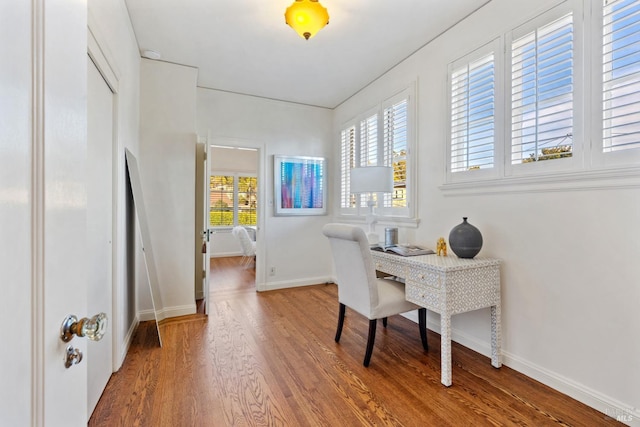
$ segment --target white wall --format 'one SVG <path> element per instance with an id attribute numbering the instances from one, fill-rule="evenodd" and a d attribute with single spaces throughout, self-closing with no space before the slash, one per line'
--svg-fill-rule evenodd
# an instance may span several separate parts
<path id="1" fill-rule="evenodd" d="M 556 388 L 614 417 L 627 411 L 640 421 L 640 342 L 637 338 L 640 334 L 640 270 L 637 259 L 640 249 L 640 191 L 637 179 L 620 179 L 620 188 L 605 188 L 597 181 L 580 191 L 560 188 L 508 188 L 468 194 L 443 191 L 447 124 L 447 64 L 479 47 L 556 2 L 533 2 L 522 0 L 494 0 L 478 12 L 425 47 L 336 109 L 334 121 L 334 156 L 338 156 L 340 124 L 412 81 L 418 80 L 418 210 L 421 222 L 417 229 L 400 229 L 400 239 L 435 246 L 436 238 L 444 236 L 465 216 L 484 233 L 484 246 L 480 255 L 502 258 L 503 356 L 505 364 Z M 488 309 L 453 317 L 454 339 L 488 355 L 490 326 Z M 429 314 L 430 327 L 438 330 L 439 315 Z"/>
<path id="2" fill-rule="evenodd" d="M 140 66 L 140 57 L 137 44 L 125 5 L 123 0 L 105 2 L 88 2 L 88 24 L 102 54 L 108 63 L 111 75 L 117 85 L 115 98 L 116 146 L 113 155 L 115 166 L 113 172 L 115 179 L 113 187 L 115 192 L 114 230 L 116 234 L 114 239 L 115 253 L 113 258 L 114 266 L 114 281 L 116 302 L 119 308 L 112 323 L 116 344 L 115 364 L 118 368 L 124 360 L 136 324 L 135 277 L 130 270 L 135 269 L 135 258 L 140 249 L 131 244 L 127 245 L 127 234 L 138 240 L 138 233 L 134 226 L 135 222 L 127 221 L 127 217 L 133 207 L 127 204 L 124 155 L 125 147 L 137 154 L 138 148 Z"/>
<path id="3" fill-rule="evenodd" d="M 261 202 L 259 214 L 264 222 L 258 238 L 258 262 L 263 264 L 257 271 L 270 272 L 271 267 L 275 268 L 275 275 L 266 273 L 263 278 L 257 273 L 256 286 L 260 290 L 319 283 L 329 280 L 331 273 L 331 262 L 324 236 L 320 233 L 322 226 L 329 221 L 329 216 L 275 217 L 273 213 L 273 155 L 277 154 L 327 157 L 331 166 L 332 126 L 332 110 L 206 89 L 198 88 L 197 128 L 199 135 L 210 135 L 210 143 L 225 145 L 224 141 L 233 141 L 240 145 L 263 147 L 260 154 L 264 167 L 259 178 Z M 335 173 L 330 166 L 327 174 Z M 216 236 L 213 240 L 214 251 Z"/>
<path id="4" fill-rule="evenodd" d="M 258 158 L 257 156 L 258 152 L 253 150 L 230 149 L 228 148 L 213 147 L 210 149 L 211 161 L 209 162 L 211 174 L 226 172 L 241 172 L 251 174 L 257 173 Z"/>
<path id="5" fill-rule="evenodd" d="M 159 319 L 195 313 L 194 269 L 195 221 L 195 153 L 196 137 L 195 130 L 197 69 L 143 58 L 141 65 L 140 104 L 140 154 L 138 159 L 145 204 L 163 306 L 160 310 Z M 146 301 L 141 300 L 139 310 L 145 310 L 151 308 Z M 148 294 L 141 283 L 140 296 Z"/>

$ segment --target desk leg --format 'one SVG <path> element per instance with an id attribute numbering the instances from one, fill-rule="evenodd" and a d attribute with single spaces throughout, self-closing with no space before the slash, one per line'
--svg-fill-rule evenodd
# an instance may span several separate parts
<path id="1" fill-rule="evenodd" d="M 491 365 L 497 368 L 500 368 L 502 364 L 501 359 L 501 307 L 500 303 L 497 304 L 491 307 Z"/>
<path id="2" fill-rule="evenodd" d="M 452 382 L 451 348 L 451 316 L 443 313 L 441 315 L 441 383 L 447 387 L 451 386 Z"/>

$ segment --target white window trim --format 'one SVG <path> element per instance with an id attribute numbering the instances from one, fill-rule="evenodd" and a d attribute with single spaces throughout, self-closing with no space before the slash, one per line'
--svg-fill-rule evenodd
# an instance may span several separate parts
<path id="1" fill-rule="evenodd" d="M 602 70 L 602 45 L 603 23 L 603 9 L 600 5 L 602 1 L 598 1 L 598 7 L 592 7 L 591 19 L 587 21 L 589 38 L 587 45 L 589 49 L 587 58 L 591 60 L 588 68 L 591 72 L 589 79 L 591 83 L 590 104 L 592 108 L 589 114 L 591 127 L 589 129 L 592 138 L 590 146 L 590 168 L 603 170 L 639 166 L 640 162 L 640 148 L 636 148 L 618 151 L 604 152 L 602 136 L 603 132 L 603 74 L 595 70 Z"/>
<path id="2" fill-rule="evenodd" d="M 212 171 L 209 176 L 209 181 L 212 176 L 234 176 L 234 182 L 233 195 L 234 199 L 233 212 L 233 225 L 213 226 L 209 223 L 208 228 L 211 229 L 221 230 L 230 229 L 234 227 L 239 225 L 238 193 L 239 189 L 239 177 L 247 177 L 258 178 L 257 173 L 247 172 L 241 172 L 219 171 Z M 256 225 L 248 225 L 245 227 L 250 227 L 257 226 L 257 222 Z M 209 205 L 209 210 L 211 207 Z M 260 182 L 257 183 L 260 185 Z"/>
<path id="3" fill-rule="evenodd" d="M 498 194 L 508 192 L 537 192 L 618 188 L 640 188 L 640 149 L 632 149 L 615 152 L 602 152 L 602 72 L 602 6 L 601 2 L 569 0 L 539 15 L 505 35 L 496 54 L 496 60 L 504 59 L 504 85 L 496 84 L 496 109 L 498 102 L 503 102 L 505 129 L 501 148 L 496 134 L 496 176 L 478 173 L 484 171 L 457 172 L 455 177 L 450 174 L 450 116 L 447 115 L 447 142 L 444 184 L 439 187 L 446 196 L 476 194 Z M 552 21 L 553 14 L 558 17 L 573 10 L 574 40 L 574 105 L 573 156 L 567 159 L 511 165 L 511 120 L 510 77 L 511 41 L 525 31 Z M 502 163 L 497 160 L 499 155 L 503 157 Z M 496 130 L 501 128 L 496 121 Z"/>
<path id="4" fill-rule="evenodd" d="M 355 125 L 355 153 L 358 166 L 360 157 L 360 121 L 374 114 L 378 116 L 379 124 L 382 124 L 384 108 L 407 97 L 407 134 L 407 200 L 408 208 L 402 208 L 403 212 L 399 212 L 400 208 L 384 208 L 377 205 L 376 209 L 377 223 L 381 225 L 402 224 L 411 227 L 416 227 L 419 222 L 417 218 L 416 203 L 417 192 L 415 181 L 417 174 L 417 120 L 416 83 L 414 82 L 383 100 L 376 106 L 368 109 L 364 112 L 344 122 L 339 128 L 337 140 L 340 141 L 338 151 L 339 164 L 341 167 L 342 157 L 341 137 L 343 130 Z M 357 204 L 354 208 L 342 208 L 341 203 L 341 189 L 340 180 L 336 184 L 339 190 L 335 199 L 338 207 L 336 217 L 345 222 L 361 222 L 368 212 L 368 207 Z M 378 125 L 378 146 L 381 151 L 383 142 L 383 127 Z M 340 172 L 338 181 L 342 176 Z"/>
<path id="5" fill-rule="evenodd" d="M 504 98 L 503 94 L 504 82 L 504 55 L 501 54 L 504 43 L 502 38 L 495 39 L 461 58 L 449 64 L 447 78 L 447 94 L 448 98 L 447 109 L 447 147 L 445 151 L 445 182 L 451 183 L 468 182 L 474 182 L 479 179 L 495 179 L 503 174 L 503 152 L 500 148 L 504 143 Z M 493 168 L 453 172 L 451 165 L 451 148 L 452 144 L 451 125 L 451 106 L 452 72 L 459 67 L 470 63 L 493 52 L 494 56 L 494 97 L 495 101 L 494 106 L 494 164 Z"/>
<path id="6" fill-rule="evenodd" d="M 508 33 L 505 38 L 505 63 L 508 69 L 506 75 L 511 76 L 511 46 L 513 41 L 545 25 L 570 13 L 573 15 L 573 39 L 574 43 L 573 56 L 573 129 L 572 136 L 573 144 L 571 157 L 546 161 L 516 164 L 511 164 L 511 129 L 511 78 L 505 79 L 505 105 L 504 168 L 505 176 L 545 175 L 551 173 L 578 171 L 584 169 L 584 147 L 586 143 L 584 132 L 584 80 L 583 76 L 584 68 L 583 42 L 584 38 L 583 23 L 583 13 L 580 1 L 568 1 L 545 12 Z"/>
<path id="7" fill-rule="evenodd" d="M 360 167 L 361 136 L 360 131 L 360 122 L 373 115 L 380 115 L 380 107 L 371 107 L 371 108 L 347 121 L 340 127 L 338 138 L 340 145 L 339 153 L 340 163 L 339 167 L 342 167 L 342 140 L 341 136 L 343 131 L 351 127 L 355 127 L 354 142 L 354 153 L 356 160 L 356 167 Z M 366 214 L 366 212 L 359 212 L 366 208 L 366 199 L 364 204 L 360 202 L 365 195 L 356 196 L 356 206 L 354 207 L 346 208 L 341 206 L 342 190 L 340 181 L 338 184 L 339 191 L 337 200 L 339 208 L 339 215 L 362 216 Z M 378 141 L 379 143 L 380 129 L 378 129 Z M 340 180 L 342 175 L 340 170 Z"/>
<path id="8" fill-rule="evenodd" d="M 415 207 L 417 198 L 417 194 L 415 182 L 417 163 L 415 160 L 417 157 L 417 112 L 415 84 L 384 100 L 381 104 L 380 112 L 382 121 L 384 118 L 384 110 L 404 99 L 407 99 L 407 146 L 406 163 L 407 167 L 406 186 L 407 207 L 403 208 L 397 208 L 378 206 L 376 211 L 381 217 L 392 218 L 415 218 Z M 383 135 L 384 131 L 383 126 L 380 126 L 379 133 L 380 142 L 379 146 L 383 149 L 384 139 Z"/>

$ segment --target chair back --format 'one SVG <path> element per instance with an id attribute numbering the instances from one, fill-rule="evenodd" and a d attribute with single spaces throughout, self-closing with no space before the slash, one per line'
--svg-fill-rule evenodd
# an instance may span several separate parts
<path id="1" fill-rule="evenodd" d="M 344 224 L 330 223 L 323 227 L 323 234 L 329 238 L 334 264 L 337 281 L 339 302 L 348 306 L 363 315 L 369 318 L 373 307 L 378 307 L 378 294 L 376 280 L 375 268 L 370 251 L 370 246 L 365 232 L 359 227 Z"/>
<path id="2" fill-rule="evenodd" d="M 250 257 L 255 256 L 255 247 L 254 243 L 249 236 L 247 230 L 241 226 L 237 226 L 232 229 L 232 233 L 238 240 L 240 244 L 242 252 L 246 256 Z"/>

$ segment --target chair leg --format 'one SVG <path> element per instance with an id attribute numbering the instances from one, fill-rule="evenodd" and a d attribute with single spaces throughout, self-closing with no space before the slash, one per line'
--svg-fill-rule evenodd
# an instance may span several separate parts
<path id="1" fill-rule="evenodd" d="M 426 308 L 420 308 L 418 311 L 419 323 L 420 337 L 421 335 L 422 344 L 425 351 L 429 350 L 428 349 L 427 337 L 426 324 L 426 316 L 427 312 Z"/>
<path id="2" fill-rule="evenodd" d="M 376 329 L 377 321 L 376 319 L 372 320 L 369 320 L 369 331 L 367 344 L 365 356 L 363 364 L 367 368 L 369 365 L 373 349 L 375 338 Z"/>
<path id="3" fill-rule="evenodd" d="M 335 337 L 335 342 L 339 342 L 341 335 L 342 330 L 343 328 L 345 313 L 346 307 L 344 304 L 340 303 L 339 309 L 339 313 L 337 329 Z"/>
<path id="4" fill-rule="evenodd" d="M 247 257 L 244 255 L 242 255 L 242 258 L 240 263 L 242 268 L 245 269 L 246 269 L 247 261 Z"/>
<path id="5" fill-rule="evenodd" d="M 383 328 L 384 326 L 386 329 L 387 325 L 387 317 L 384 317 L 382 320 L 383 324 Z"/>

